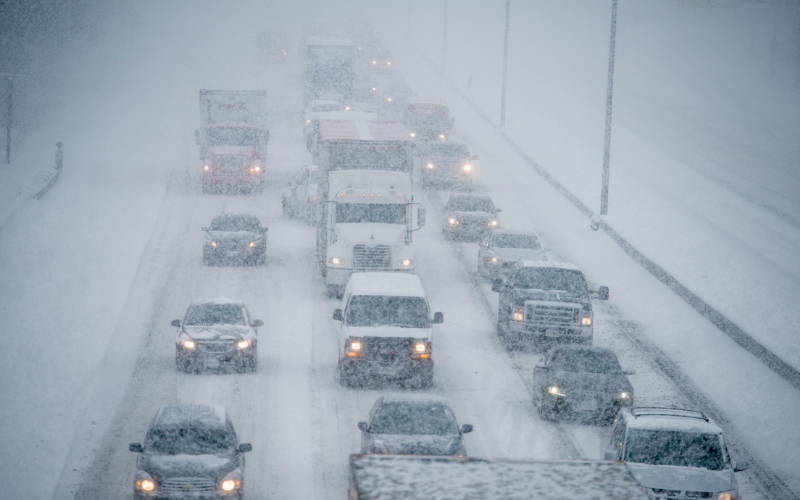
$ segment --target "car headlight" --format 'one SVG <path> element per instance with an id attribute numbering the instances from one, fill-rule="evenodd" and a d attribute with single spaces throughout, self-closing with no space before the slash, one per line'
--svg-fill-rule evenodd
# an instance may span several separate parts
<path id="1" fill-rule="evenodd" d="M 251 167 L 251 171 L 253 171 L 257 173 L 261 171 L 261 166 L 259 165 L 253 165 L 255 166 Z"/>
<path id="2" fill-rule="evenodd" d="M 317 199 L 317 195 L 314 195 L 311 197 L 312 201 L 316 201 Z"/>
<path id="3" fill-rule="evenodd" d="M 493 220 L 489 222 L 488 221 L 487 225 L 492 227 L 496 227 L 498 225 L 498 221 L 497 220 Z"/>
<path id="4" fill-rule="evenodd" d="M 427 169 L 434 169 L 435 167 L 436 166 L 432 163 L 429 163 L 426 165 Z"/>
<path id="5" fill-rule="evenodd" d="M 363 348 L 363 343 L 362 339 L 358 338 L 348 338 L 346 345 L 345 354 L 350 357 L 364 357 Z"/>
<path id="6" fill-rule="evenodd" d="M 210 166 L 208 165 L 204 165 L 203 169 L 204 171 L 208 171 L 210 170 Z"/>
<path id="7" fill-rule="evenodd" d="M 361 341 L 356 339 L 357 340 L 351 340 L 350 345 L 350 349 L 354 351 L 360 351 L 362 348 L 362 343 Z"/>
<path id="8" fill-rule="evenodd" d="M 416 133 L 412 132 L 411 131 L 410 136 L 411 138 L 415 138 L 416 137 Z M 374 87 L 373 90 L 375 90 Z"/>
<path id="9" fill-rule="evenodd" d="M 428 349 L 427 348 L 426 344 L 422 343 L 418 343 L 416 344 L 415 345 L 415 351 L 418 352 L 424 352 Z"/>
<path id="10" fill-rule="evenodd" d="M 449 218 L 448 221 L 449 224 L 452 225 L 457 225 L 460 223 L 454 218 Z"/>
<path id="11" fill-rule="evenodd" d="M 328 263 L 330 264 L 337 265 L 344 265 L 345 261 L 343 258 L 337 257 L 332 257 L 328 259 Z"/>
<path id="12" fill-rule="evenodd" d="M 624 399 L 626 400 L 630 398 L 630 393 L 626 391 L 621 391 L 619 394 L 619 399 Z"/>
<path id="13" fill-rule="evenodd" d="M 444 141 L 445 139 L 446 138 L 444 134 L 440 134 L 439 137 L 440 139 Z"/>
<path id="14" fill-rule="evenodd" d="M 310 123 L 312 121 L 310 120 L 306 120 L 306 123 Z"/>
<path id="15" fill-rule="evenodd" d="M 430 346 L 427 340 L 421 339 L 415 341 L 414 346 L 414 350 L 412 354 L 412 358 L 417 359 L 430 359 L 431 357 Z"/>
<path id="16" fill-rule="evenodd" d="M 194 349 L 196 346 L 196 342 L 190 339 L 181 339 L 181 344 L 184 348 L 189 349 Z"/>
<path id="17" fill-rule="evenodd" d="M 211 244 L 212 247 L 216 247 L 217 245 L 218 244 L 214 241 L 212 241 Z"/>
<path id="18" fill-rule="evenodd" d="M 253 242 L 251 241 L 249 245 L 250 248 L 251 246 L 251 248 L 255 246 L 255 242 Z"/>
<path id="19" fill-rule="evenodd" d="M 224 477 L 220 484 L 221 489 L 226 492 L 230 492 L 235 490 L 241 487 L 242 483 L 242 475 L 239 469 L 236 469 L 228 474 Z"/>
<path id="20" fill-rule="evenodd" d="M 147 492 L 151 492 L 155 490 L 156 484 L 153 478 L 145 471 L 140 470 L 136 472 L 135 485 L 135 489 Z"/>
<path id="21" fill-rule="evenodd" d="M 581 324 L 584 326 L 590 326 L 592 323 L 591 311 L 585 311 L 583 314 L 582 320 Z"/>
<path id="22" fill-rule="evenodd" d="M 565 394 L 559 387 L 555 386 L 549 386 L 547 389 L 548 394 L 555 396 L 561 396 L 561 397 L 565 396 Z"/>
<path id="23" fill-rule="evenodd" d="M 470 172 L 472 170 L 472 166 L 468 164 L 467 164 L 463 166 L 463 170 L 467 172 Z"/>
<path id="24" fill-rule="evenodd" d="M 242 339 L 244 340 L 239 340 L 237 343 L 237 347 L 240 349 L 246 349 L 250 347 L 252 343 L 252 339 Z"/>
<path id="25" fill-rule="evenodd" d="M 738 493 L 734 490 L 730 491 L 727 491 L 718 493 L 717 500 L 737 500 L 738 496 Z"/>
<path id="26" fill-rule="evenodd" d="M 513 314 L 513 319 L 516 321 L 523 321 L 524 319 L 524 312 L 522 307 L 521 306 L 517 306 L 514 311 Z"/>
<path id="27" fill-rule="evenodd" d="M 412 265 L 413 264 L 413 260 L 411 259 L 403 259 L 398 262 L 398 266 L 404 267 L 408 267 Z"/>
<path id="28" fill-rule="evenodd" d="M 491 261 L 492 263 L 496 263 L 498 262 L 498 258 L 496 257 L 491 257 Z"/>

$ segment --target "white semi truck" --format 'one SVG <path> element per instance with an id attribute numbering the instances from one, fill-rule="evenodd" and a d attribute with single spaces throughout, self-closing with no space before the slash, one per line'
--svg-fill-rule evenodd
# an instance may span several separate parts
<path id="1" fill-rule="evenodd" d="M 351 274 L 360 271 L 385 271 L 414 272 L 414 255 L 411 245 L 413 232 L 425 224 L 425 210 L 413 202 L 411 173 L 413 168 L 412 151 L 413 147 L 403 126 L 399 123 L 358 120 L 318 120 L 310 149 L 319 164 L 318 190 L 321 201 L 317 216 L 317 256 L 321 271 L 325 278 L 328 295 L 340 297 Z M 417 213 L 416 228 L 413 218 L 415 204 Z"/>

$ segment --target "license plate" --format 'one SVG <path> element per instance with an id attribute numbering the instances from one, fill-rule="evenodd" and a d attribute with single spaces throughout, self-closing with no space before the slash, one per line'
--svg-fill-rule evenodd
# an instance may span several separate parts
<path id="1" fill-rule="evenodd" d="M 545 336 L 552 337 L 562 336 L 563 334 L 562 330 L 556 329 L 546 329 L 545 332 Z"/>
<path id="2" fill-rule="evenodd" d="M 227 256 L 232 257 L 238 256 L 239 254 L 239 252 L 237 251 L 227 251 Z"/>
<path id="3" fill-rule="evenodd" d="M 221 365 L 220 364 L 219 360 L 215 358 L 209 358 L 204 361 L 204 364 L 205 368 L 217 368 Z"/>

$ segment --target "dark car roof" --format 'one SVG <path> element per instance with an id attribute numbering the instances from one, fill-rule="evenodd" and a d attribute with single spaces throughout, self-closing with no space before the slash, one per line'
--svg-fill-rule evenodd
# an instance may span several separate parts
<path id="1" fill-rule="evenodd" d="M 178 428 L 182 429 L 191 428 L 216 429 L 227 429 L 228 417 L 224 407 L 217 405 L 206 405 L 184 404 L 182 405 L 175 405 L 165 406 L 159 409 L 155 416 L 151 425 L 151 429 L 173 429 Z"/>

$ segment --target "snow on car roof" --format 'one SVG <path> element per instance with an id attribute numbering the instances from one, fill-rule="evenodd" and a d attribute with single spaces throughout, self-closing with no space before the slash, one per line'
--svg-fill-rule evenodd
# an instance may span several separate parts
<path id="1" fill-rule="evenodd" d="M 394 296 L 405 296 L 426 297 L 425 291 L 417 275 L 404 273 L 386 272 L 358 272 L 351 275 L 348 285 L 348 288 L 351 295 L 371 295 Z"/>
<path id="2" fill-rule="evenodd" d="M 443 396 L 431 394 L 391 394 L 384 397 L 384 403 L 413 403 L 417 404 L 422 403 L 426 404 L 433 403 L 443 405 L 449 405 Z"/>
<path id="3" fill-rule="evenodd" d="M 556 268 L 567 269 L 571 270 L 580 271 L 578 267 L 571 263 L 560 262 L 546 261 L 534 261 L 524 260 L 520 261 L 521 267 L 529 267 L 552 268 Z"/>
<path id="4" fill-rule="evenodd" d="M 652 430 L 672 430 L 676 431 L 718 434 L 722 434 L 722 430 L 713 420 L 709 419 L 699 412 L 669 408 L 642 408 L 639 414 L 636 407 L 622 412 L 628 428 Z"/>
<path id="5" fill-rule="evenodd" d="M 242 301 L 238 299 L 231 299 L 223 297 L 218 297 L 213 299 L 203 299 L 197 300 L 192 302 L 191 306 L 210 304 L 231 304 L 243 306 L 244 305 Z"/>
<path id="6" fill-rule="evenodd" d="M 208 428 L 222 428 L 226 427 L 227 417 L 226 411 L 223 406 L 214 405 L 181 404 L 183 405 L 173 405 L 161 407 L 156 414 L 153 421 L 152 428 L 168 428 L 172 427 L 185 428 L 195 428 L 199 427 Z"/>
<path id="7" fill-rule="evenodd" d="M 648 498 L 623 462 L 591 460 L 580 461 L 486 460 L 460 458 L 377 455 L 350 455 L 350 469 L 360 500 L 414 500 L 418 499 L 449 500 L 485 499 L 526 500 L 537 498 L 556 499 L 643 500 Z"/>

